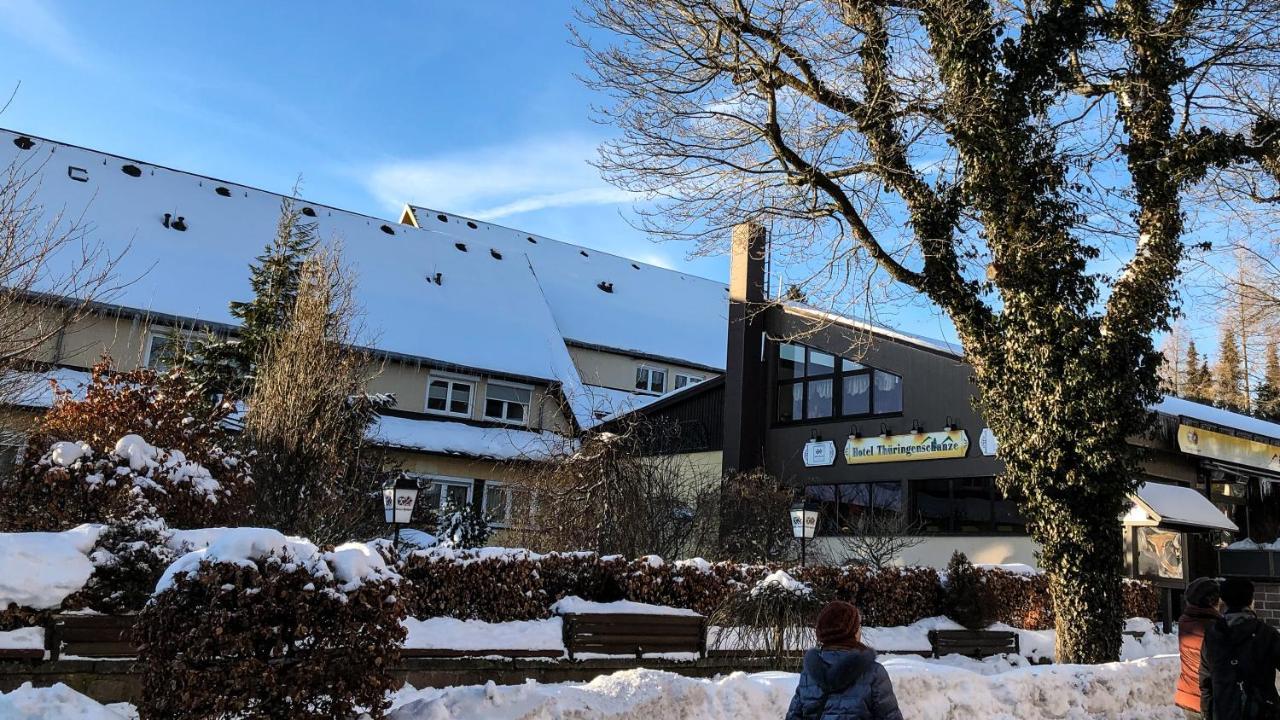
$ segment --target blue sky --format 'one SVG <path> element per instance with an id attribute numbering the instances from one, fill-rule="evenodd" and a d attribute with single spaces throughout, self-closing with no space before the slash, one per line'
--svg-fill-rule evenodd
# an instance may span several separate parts
<path id="1" fill-rule="evenodd" d="M 0 126 L 276 191 L 288 191 L 301 175 L 304 197 L 345 208 L 394 219 L 406 199 L 718 279 L 728 275 L 725 257 L 687 259 L 691 246 L 653 242 L 627 224 L 630 199 L 603 182 L 587 162 L 609 130 L 591 121 L 590 106 L 601 101 L 574 76 L 584 70 L 580 51 L 568 43 L 572 4 L 566 0 L 464 2 L 370 3 L 359 7 L 337 2 L 275 3 L 67 2 L 63 0 L 0 0 L 1 87 L 5 93 L 22 83 Z"/>

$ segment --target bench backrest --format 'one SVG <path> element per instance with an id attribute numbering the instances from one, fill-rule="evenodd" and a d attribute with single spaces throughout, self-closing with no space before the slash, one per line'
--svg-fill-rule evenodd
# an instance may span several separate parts
<path id="1" fill-rule="evenodd" d="M 623 655 L 637 657 L 665 653 L 692 653 L 700 657 L 705 656 L 706 638 L 706 618 L 699 615 L 599 614 L 571 614 L 562 615 L 565 647 L 571 659 L 581 653 L 608 655 Z"/>
<path id="2" fill-rule="evenodd" d="M 134 657 L 138 649 L 130 638 L 137 616 L 127 615 L 87 615 L 55 615 L 46 630 L 46 644 L 52 660 L 62 656 L 93 657 L 106 658 Z"/>
<path id="3" fill-rule="evenodd" d="M 1018 654 L 1020 650 L 1018 634 L 1012 631 L 930 630 L 928 636 L 934 656 L 939 657 L 950 654 L 958 654 L 976 658 L 982 658 L 1002 654 Z"/>

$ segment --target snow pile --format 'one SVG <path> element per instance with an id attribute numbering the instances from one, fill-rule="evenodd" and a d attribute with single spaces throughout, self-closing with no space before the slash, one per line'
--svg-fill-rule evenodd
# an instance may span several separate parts
<path id="1" fill-rule="evenodd" d="M 188 489 L 208 502 L 216 504 L 225 493 L 223 487 L 205 466 L 187 459 L 184 453 L 177 449 L 168 450 L 151 445 L 141 435 L 129 434 L 119 438 L 109 453 L 98 456 L 90 445 L 82 441 L 55 441 L 39 462 L 41 466 L 62 468 L 75 473 L 91 488 L 100 486 L 113 487 L 126 482 L 136 488 L 166 492 L 171 488 Z M 232 467 L 239 462 L 238 458 L 229 456 L 223 459 L 223 464 Z"/>
<path id="2" fill-rule="evenodd" d="M 408 618 L 402 621 L 408 632 L 404 647 L 419 649 L 439 649 L 464 651 L 479 650 L 549 650 L 564 651 L 562 619 L 557 617 L 542 620 L 490 623 L 477 620 L 461 620 L 454 618 L 439 617 L 423 620 Z"/>
<path id="3" fill-rule="evenodd" d="M 24 627 L 8 631 L 0 631 L 0 649 L 39 650 L 44 650 L 44 629 L 40 627 Z"/>
<path id="4" fill-rule="evenodd" d="M 101 525 L 81 525 L 66 532 L 0 533 L 0 556 L 3 560 L 4 572 L 0 574 L 0 610 L 12 605 L 38 610 L 57 608 L 65 598 L 83 588 L 92 574 L 94 566 L 89 556 L 103 528 Z"/>
<path id="5" fill-rule="evenodd" d="M 573 614 L 636 614 L 659 615 L 699 616 L 698 612 L 691 610 L 636 602 L 623 600 L 611 602 L 596 602 L 588 601 L 576 596 L 568 596 L 558 601 L 550 608 L 551 612 L 558 615 Z"/>
<path id="6" fill-rule="evenodd" d="M 1280 538 L 1269 542 L 1259 542 L 1246 538 L 1231 543 L 1226 546 L 1226 550 L 1264 550 L 1273 551 L 1280 550 Z"/>
<path id="7" fill-rule="evenodd" d="M 337 580 L 346 592 L 353 591 L 365 582 L 377 582 L 385 579 L 398 580 L 399 576 L 387 565 L 374 546 L 360 543 L 349 543 L 322 554 L 316 546 L 304 538 L 286 536 L 276 530 L 261 528 L 222 528 L 219 532 L 210 534 L 207 546 L 186 553 L 166 569 L 154 590 L 157 594 L 171 587 L 178 574 L 194 572 L 203 561 L 234 564 L 250 567 L 256 566 L 256 562 L 271 557 L 288 558 L 290 566 L 306 571 L 319 578 Z"/>
<path id="8" fill-rule="evenodd" d="M 0 717 L 10 720 L 126 720 L 131 716 L 119 713 L 73 690 L 61 682 L 49 687 L 35 688 L 28 682 L 8 693 L 0 694 Z"/>
<path id="9" fill-rule="evenodd" d="M 790 594 L 800 597 L 810 597 L 813 589 L 806 583 L 797 580 L 783 570 L 777 570 L 764 578 L 751 588 L 750 595 L 754 597 L 767 592 L 777 592 Z"/>
<path id="10" fill-rule="evenodd" d="M 1181 720 L 1182 712 L 1172 704 L 1172 690 L 1178 666 L 1177 657 L 1167 656 L 1145 660 L 1093 666 L 1072 665 L 1024 667 L 987 675 L 942 663 L 915 659 L 881 658 L 891 677 L 904 717 L 913 720 L 952 720 L 972 718 L 987 720 L 1043 720 L 1067 718 L 1109 718 L 1129 720 Z M 444 720 L 448 718 L 485 718 L 489 720 L 536 720 L 567 717 L 585 717 L 621 720 L 667 717 L 688 720 L 774 720 L 785 715 L 798 679 L 794 673 L 735 674 L 712 680 L 691 678 L 654 670 L 631 670 L 600 677 L 586 684 L 527 684 L 514 686 L 487 685 L 402 692 L 390 717 L 394 720 Z"/>

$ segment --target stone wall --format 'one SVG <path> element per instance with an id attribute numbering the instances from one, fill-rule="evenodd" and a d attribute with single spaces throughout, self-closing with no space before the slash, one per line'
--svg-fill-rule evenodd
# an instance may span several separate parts
<path id="1" fill-rule="evenodd" d="M 1260 618 L 1264 619 L 1269 624 L 1275 627 L 1280 627 L 1280 584 L 1270 583 L 1256 583 L 1255 588 L 1255 596 L 1254 608 Z"/>

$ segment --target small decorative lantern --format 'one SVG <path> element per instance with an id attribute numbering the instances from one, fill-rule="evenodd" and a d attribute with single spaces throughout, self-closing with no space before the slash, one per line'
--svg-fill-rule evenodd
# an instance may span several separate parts
<path id="1" fill-rule="evenodd" d="M 792 523 L 793 537 L 800 540 L 801 548 L 801 563 L 804 567 L 806 560 L 806 547 L 807 541 L 815 536 L 820 514 L 820 506 L 813 501 L 803 500 L 794 503 L 790 509 L 790 514 Z"/>
<path id="2" fill-rule="evenodd" d="M 383 486 L 384 509 L 386 522 L 394 526 L 394 543 L 398 546 L 399 529 L 401 525 L 411 522 L 419 490 L 418 481 L 402 473 L 395 478 L 387 481 Z"/>

